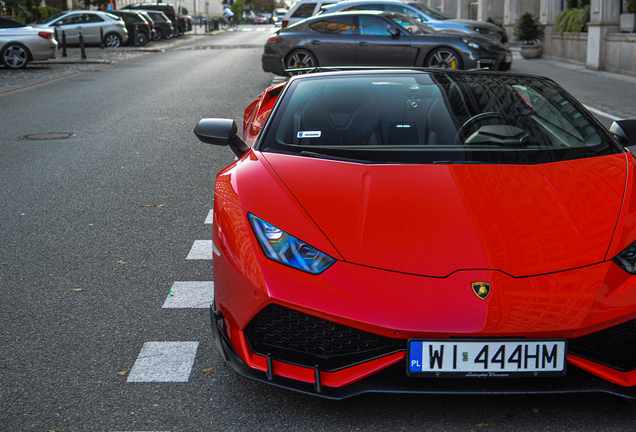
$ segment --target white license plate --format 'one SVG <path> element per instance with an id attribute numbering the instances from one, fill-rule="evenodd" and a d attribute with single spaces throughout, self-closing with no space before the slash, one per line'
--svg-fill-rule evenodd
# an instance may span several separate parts
<path id="1" fill-rule="evenodd" d="M 407 374 L 412 375 L 479 377 L 560 376 L 565 374 L 566 356 L 566 340 L 468 340 L 454 339 L 434 340 L 414 339 L 409 341 L 408 348 L 408 363 Z"/>

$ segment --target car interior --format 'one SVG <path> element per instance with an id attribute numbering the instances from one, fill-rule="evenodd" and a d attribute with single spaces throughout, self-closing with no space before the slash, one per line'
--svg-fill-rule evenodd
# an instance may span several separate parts
<path id="1" fill-rule="evenodd" d="M 356 80 L 334 83 L 326 82 L 322 85 L 315 86 L 305 89 L 297 89 L 300 97 L 291 101 L 290 105 L 298 105 L 298 110 L 290 106 L 286 111 L 294 114 L 283 120 L 278 130 L 279 140 L 285 143 L 304 146 L 343 146 L 414 145 L 454 143 L 457 128 L 444 104 L 441 92 L 436 85 L 421 86 L 411 78 L 402 78 L 373 82 L 360 82 Z"/>

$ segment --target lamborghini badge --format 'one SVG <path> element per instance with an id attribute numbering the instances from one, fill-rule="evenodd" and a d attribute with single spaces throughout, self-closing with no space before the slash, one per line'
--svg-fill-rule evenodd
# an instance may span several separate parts
<path id="1" fill-rule="evenodd" d="M 486 299 L 489 295 L 491 291 L 491 284 L 487 282 L 473 282 L 472 285 L 472 289 L 476 296 L 477 295 L 482 300 Z"/>

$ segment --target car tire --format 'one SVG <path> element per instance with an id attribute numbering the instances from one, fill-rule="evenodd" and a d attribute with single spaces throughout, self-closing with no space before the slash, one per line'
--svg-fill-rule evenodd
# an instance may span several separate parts
<path id="1" fill-rule="evenodd" d="M 104 43 L 106 47 L 111 48 L 118 48 L 122 43 L 122 39 L 118 34 L 114 33 L 108 33 L 104 38 Z"/>
<path id="2" fill-rule="evenodd" d="M 303 49 L 299 49 L 291 52 L 286 58 L 285 63 L 285 69 L 306 68 L 317 67 L 318 63 L 314 55 L 308 51 Z M 302 72 L 288 72 L 287 75 L 294 75 L 304 73 Z"/>
<path id="3" fill-rule="evenodd" d="M 138 32 L 136 35 L 136 45 L 139 46 L 144 46 L 148 43 L 149 39 L 149 37 L 146 33 L 142 32 Z"/>
<path id="4" fill-rule="evenodd" d="M 30 58 L 29 52 L 26 47 L 20 44 L 16 43 L 8 43 L 2 50 L 0 54 L 0 63 L 4 64 L 5 67 L 11 69 L 20 69 L 26 67 L 27 64 Z"/>
<path id="5" fill-rule="evenodd" d="M 499 68 L 499 71 L 509 71 L 511 68 L 512 63 L 502 63 Z"/>
<path id="6" fill-rule="evenodd" d="M 461 59 L 457 52 L 450 48 L 442 47 L 433 50 L 426 58 L 424 66 L 427 67 L 437 67 L 441 68 L 462 69 L 463 67 Z"/>
<path id="7" fill-rule="evenodd" d="M 162 36 L 160 31 L 155 31 L 152 37 L 152 40 L 156 42 L 157 41 L 161 40 Z"/>

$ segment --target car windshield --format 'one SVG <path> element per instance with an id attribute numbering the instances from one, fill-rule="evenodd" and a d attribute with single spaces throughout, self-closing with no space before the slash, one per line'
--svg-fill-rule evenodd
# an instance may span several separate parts
<path id="1" fill-rule="evenodd" d="M 434 8 L 427 6 L 417 2 L 410 2 L 409 5 L 421 11 L 430 17 L 434 19 L 442 20 L 446 20 L 451 19 L 451 17 Z"/>
<path id="2" fill-rule="evenodd" d="M 406 29 L 409 33 L 417 35 L 426 34 L 432 34 L 436 31 L 424 24 L 405 15 L 399 14 L 394 14 L 389 16 L 392 21 Z"/>
<path id="3" fill-rule="evenodd" d="M 257 145 L 258 150 L 367 163 L 470 163 L 537 164 L 617 153 L 625 151 L 612 140 L 607 131 L 568 94 L 551 80 L 539 77 L 498 74 L 487 72 L 405 71 L 377 73 L 351 72 L 328 73 L 302 76 L 290 81 Z"/>

